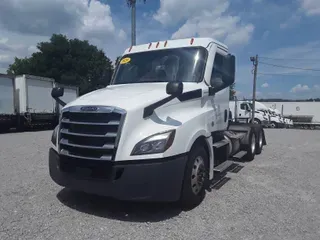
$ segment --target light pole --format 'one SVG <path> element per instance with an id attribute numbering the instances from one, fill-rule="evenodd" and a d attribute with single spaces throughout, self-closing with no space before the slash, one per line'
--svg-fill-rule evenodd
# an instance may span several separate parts
<path id="1" fill-rule="evenodd" d="M 250 57 L 250 61 L 252 61 L 254 66 L 254 71 L 253 86 L 252 103 L 252 123 L 254 123 L 255 109 L 256 93 L 256 80 L 257 76 L 258 60 L 258 55 L 254 56 L 256 57 Z"/>
<path id="2" fill-rule="evenodd" d="M 135 46 L 136 44 L 136 0 L 131 0 L 131 16 L 132 28 L 131 32 L 132 30 L 131 42 L 132 40 L 132 46 Z"/>

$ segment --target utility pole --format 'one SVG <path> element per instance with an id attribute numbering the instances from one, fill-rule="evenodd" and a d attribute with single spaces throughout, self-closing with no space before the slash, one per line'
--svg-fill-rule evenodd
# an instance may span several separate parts
<path id="1" fill-rule="evenodd" d="M 131 37 L 132 42 L 132 46 L 135 46 L 136 44 L 136 0 L 132 0 L 131 7 L 131 13 L 132 31 L 131 29 L 132 33 L 132 37 Z"/>
<path id="2" fill-rule="evenodd" d="M 258 62 L 258 55 L 254 56 L 256 57 L 250 57 L 250 59 L 253 63 L 254 69 L 253 88 L 252 101 L 252 123 L 254 122 L 255 110 L 256 93 L 256 80 L 257 76 Z"/>

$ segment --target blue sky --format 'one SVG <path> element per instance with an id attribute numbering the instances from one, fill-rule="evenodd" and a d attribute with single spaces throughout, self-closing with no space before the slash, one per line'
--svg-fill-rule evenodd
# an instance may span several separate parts
<path id="1" fill-rule="evenodd" d="M 250 97 L 252 90 L 252 64 L 249 60 L 250 56 L 257 54 L 261 57 L 258 71 L 257 92 L 259 97 L 305 98 L 320 97 L 320 71 L 309 71 L 298 69 L 270 66 L 264 63 L 277 65 L 320 70 L 320 33 L 317 29 L 320 19 L 320 0 L 296 0 L 286 1 L 264 0 L 148 0 L 146 4 L 140 2 L 137 7 L 137 44 L 141 43 L 174 38 L 199 36 L 215 38 L 227 44 L 231 52 L 237 56 L 237 72 L 236 87 L 238 96 Z M 109 57 L 113 60 L 119 55 L 130 45 L 131 23 L 130 11 L 123 0 L 1 0 L 0 5 L 0 72 L 4 72 L 15 56 L 22 57 L 29 56 L 35 51 L 37 42 L 48 40 L 52 33 L 62 33 L 70 37 L 76 37 L 86 39 L 104 50 Z"/>

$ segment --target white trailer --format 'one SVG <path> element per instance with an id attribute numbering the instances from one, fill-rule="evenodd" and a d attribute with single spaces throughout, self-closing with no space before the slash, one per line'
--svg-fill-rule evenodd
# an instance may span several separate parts
<path id="1" fill-rule="evenodd" d="M 0 74 L 0 131 L 7 130 L 14 126 L 16 119 L 15 103 L 14 92 L 14 76 L 12 76 L 4 74 Z"/>
<path id="2" fill-rule="evenodd" d="M 19 116 L 18 122 L 19 128 L 30 127 L 37 125 L 50 125 L 56 122 L 56 103 L 52 100 L 51 96 L 51 92 L 54 87 L 54 79 L 44 77 L 28 75 L 15 76 L 15 86 L 17 106 L 20 117 Z"/>
<path id="3" fill-rule="evenodd" d="M 297 102 L 265 102 L 263 103 L 273 109 L 276 109 L 277 111 L 282 113 L 283 117 L 287 118 L 291 120 L 291 125 L 296 128 L 313 129 L 320 127 L 320 102 L 299 102 L 295 101 Z"/>

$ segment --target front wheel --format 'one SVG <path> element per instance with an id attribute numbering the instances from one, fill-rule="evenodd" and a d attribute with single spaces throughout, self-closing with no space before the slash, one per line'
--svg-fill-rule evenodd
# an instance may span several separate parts
<path id="1" fill-rule="evenodd" d="M 277 123 L 273 122 L 271 122 L 270 127 L 273 128 L 277 128 Z"/>
<path id="2" fill-rule="evenodd" d="M 206 191 L 205 187 L 209 177 L 208 175 L 209 171 L 208 172 L 209 166 L 209 158 L 207 153 L 204 147 L 199 144 L 192 147 L 192 148 L 189 154 L 184 176 L 181 196 L 180 201 L 182 208 L 188 210 L 193 208 L 197 206 L 201 203 L 205 196 L 205 191 Z"/>

